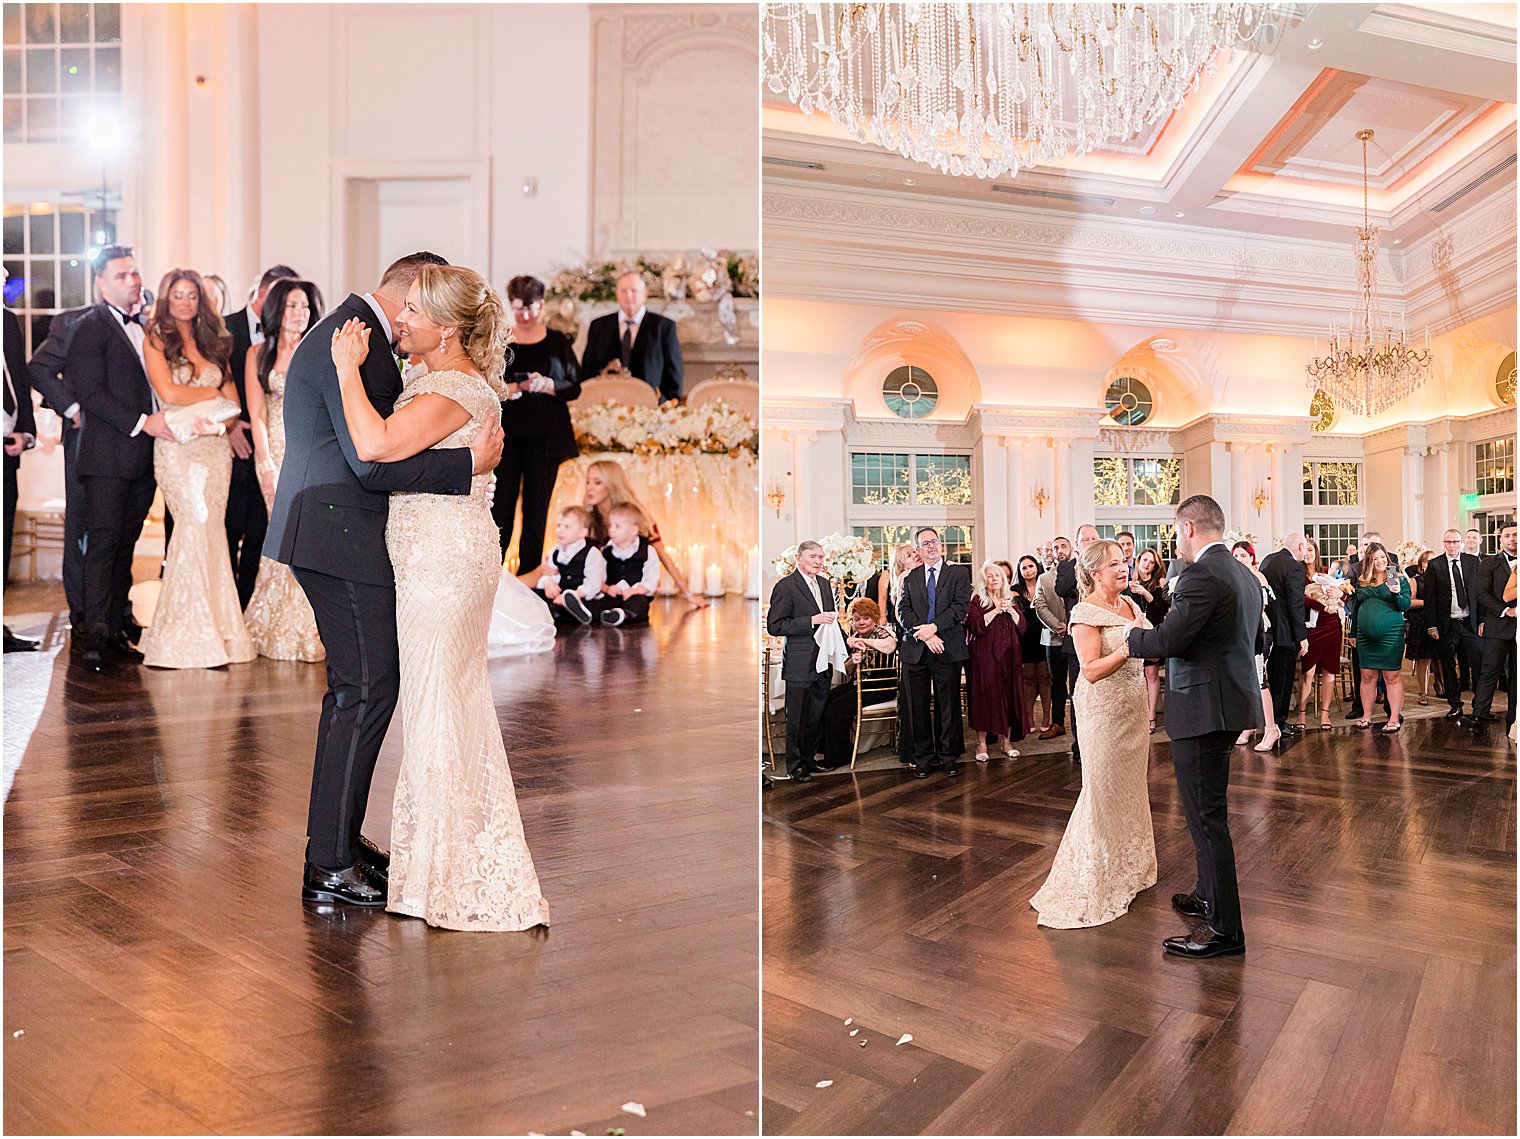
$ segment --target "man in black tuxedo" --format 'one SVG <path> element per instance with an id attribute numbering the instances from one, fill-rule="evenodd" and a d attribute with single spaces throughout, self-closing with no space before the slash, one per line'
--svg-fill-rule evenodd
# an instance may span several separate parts
<path id="1" fill-rule="evenodd" d="M 675 322 L 647 310 L 647 286 L 638 271 L 628 271 L 618 278 L 616 292 L 620 311 L 597 318 L 590 323 L 581 369 L 582 379 L 595 378 L 612 360 L 619 360 L 625 370 L 642 379 L 657 391 L 661 402 L 682 398 L 684 367 Z"/>
<path id="2" fill-rule="evenodd" d="M 914 777 L 928 778 L 932 764 L 939 763 L 948 777 L 960 776 L 957 759 L 965 753 L 961 704 L 961 674 L 968 656 L 964 625 L 972 590 L 969 568 L 944 562 L 943 547 L 938 532 L 930 526 L 917 530 L 914 543 L 923 562 L 906 575 L 898 605 L 902 655 L 913 738 Z M 934 711 L 931 719 L 931 685 Z"/>
<path id="3" fill-rule="evenodd" d="M 8 308 L 3 310 L 4 409 L 3 560 L 5 582 L 9 580 L 11 551 L 18 495 L 18 474 L 22 453 L 36 445 L 36 427 L 22 329 L 18 317 Z M 34 651 L 40 647 L 38 640 L 17 636 L 5 625 L 3 652 Z"/>
<path id="4" fill-rule="evenodd" d="M 232 339 L 231 370 L 243 416 L 227 434 L 234 454 L 225 519 L 229 551 L 241 605 L 246 608 L 254 591 L 268 520 L 264 499 L 254 467 L 245 377 L 247 354 L 252 346 L 263 342 L 262 311 L 270 289 L 279 279 L 299 277 L 295 270 L 285 265 L 277 265 L 265 270 L 252 294 L 248 305 L 224 318 Z"/>
<path id="5" fill-rule="evenodd" d="M 1423 585 L 1424 605 L 1428 636 L 1436 645 L 1443 678 L 1443 689 L 1450 708 L 1446 718 L 1459 719 L 1463 716 L 1462 697 L 1464 683 L 1461 675 L 1481 653 L 1477 630 L 1479 620 L 1475 592 L 1479 581 L 1480 559 L 1463 551 L 1461 532 L 1455 528 L 1444 531 L 1442 538 L 1443 552 L 1429 559 Z"/>
<path id="6" fill-rule="evenodd" d="M 767 630 L 770 635 L 786 637 L 781 674 L 786 687 L 785 706 L 787 729 L 786 767 L 790 777 L 799 782 L 811 782 L 815 756 L 820 749 L 826 705 L 832 678 L 832 668 L 818 669 L 821 649 L 815 638 L 819 626 L 837 623 L 831 581 L 821 574 L 825 554 L 817 542 L 809 540 L 798 544 L 795 571 L 780 579 L 773 588 L 767 615 Z"/>
<path id="7" fill-rule="evenodd" d="M 360 835 L 373 772 L 399 693 L 395 584 L 385 538 L 390 491 L 467 495 L 473 474 L 490 472 L 500 459 L 501 428 L 480 432 L 469 448 L 430 450 L 392 464 L 359 460 L 342 414 L 342 400 L 331 352 L 334 332 L 355 317 L 369 327 L 371 348 L 359 371 L 367 394 L 379 413 L 388 417 L 403 388 L 396 356 L 378 346 L 392 344 L 396 318 L 422 265 L 447 263 L 433 253 L 416 253 L 391 264 L 372 294 L 352 294 L 315 326 L 298 347 L 287 374 L 285 392 L 286 451 L 262 554 L 289 565 L 310 601 L 327 655 L 327 687 L 318 728 L 302 894 L 304 900 L 384 906 L 389 858 Z"/>
<path id="8" fill-rule="evenodd" d="M 1285 739 L 1301 734 L 1292 719 L 1291 707 L 1297 663 L 1308 651 L 1305 596 L 1307 569 L 1303 560 L 1308 544 L 1303 533 L 1293 532 L 1285 536 L 1283 546 L 1261 560 L 1259 568 L 1274 593 L 1270 606 L 1272 642 L 1268 662 L 1268 679 L 1277 726 Z"/>
<path id="9" fill-rule="evenodd" d="M 1055 591 L 1065 604 L 1066 611 L 1069 615 L 1080 601 L 1076 571 L 1077 559 L 1086 548 L 1099 538 L 1096 527 L 1090 523 L 1078 526 L 1075 556 L 1058 562 L 1055 571 Z M 1065 658 L 1065 680 L 1067 691 L 1066 709 L 1071 722 L 1072 737 L 1071 754 L 1073 762 L 1080 763 L 1080 747 L 1074 693 L 1076 683 L 1080 676 L 1080 664 L 1077 657 L 1074 636 L 1067 635 L 1064 640 L 1061 650 Z"/>
<path id="10" fill-rule="evenodd" d="M 1149 630 L 1132 627 L 1126 638 L 1131 658 L 1167 658 L 1166 731 L 1171 740 L 1179 793 L 1197 856 L 1197 883 L 1192 893 L 1173 895 L 1172 904 L 1183 916 L 1201 922 L 1190 935 L 1165 939 L 1165 952 L 1195 959 L 1245 952 L 1233 848 L 1228 825 L 1227 789 L 1232 745 L 1240 731 L 1264 726 L 1254 654 L 1261 620 L 1261 588 L 1253 572 L 1233 557 L 1223 541 L 1224 515 L 1216 500 L 1200 494 L 1184 501 L 1176 511 L 1178 557 L 1189 563 L 1175 580 L 1170 611 L 1159 627 Z"/>
<path id="11" fill-rule="evenodd" d="M 131 248 L 117 245 L 104 247 L 96 259 L 95 285 L 101 299 L 75 326 L 64 369 L 81 409 L 78 466 L 85 512 L 82 665 L 99 672 L 107 655 L 135 662 L 143 659 L 129 640 L 131 570 L 134 547 L 154 497 L 153 439 L 172 437 L 146 375 L 141 354 L 145 331 L 133 313 L 142 300 L 141 277 Z"/>
<path id="12" fill-rule="evenodd" d="M 1506 728 L 1514 722 L 1516 713 L 1516 601 L 1504 601 L 1503 592 L 1516 563 L 1517 529 L 1513 523 L 1500 530 L 1500 552 L 1484 560 L 1480 568 L 1476 591 L 1482 652 L 1470 726 L 1475 735 L 1483 733 L 1485 723 L 1492 720 L 1491 707 L 1493 697 L 1501 679 L 1506 683 L 1508 701 L 1505 723 Z"/>

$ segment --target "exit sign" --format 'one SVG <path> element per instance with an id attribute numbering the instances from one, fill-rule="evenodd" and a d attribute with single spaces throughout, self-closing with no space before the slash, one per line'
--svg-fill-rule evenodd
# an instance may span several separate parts
<path id="1" fill-rule="evenodd" d="M 1460 496 L 1459 502 L 1461 509 L 1465 511 L 1473 511 L 1477 509 L 1478 505 L 1478 495 L 1475 493 L 1465 493 Z"/>

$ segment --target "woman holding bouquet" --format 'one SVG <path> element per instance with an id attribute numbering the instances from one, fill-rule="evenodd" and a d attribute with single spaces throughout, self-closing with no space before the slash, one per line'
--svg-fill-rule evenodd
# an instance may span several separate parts
<path id="1" fill-rule="evenodd" d="M 1343 628 L 1344 601 L 1350 586 L 1327 572 L 1314 543 L 1308 542 L 1305 547 L 1306 578 L 1305 605 L 1315 623 L 1307 629 L 1308 651 L 1302 662 L 1303 670 L 1299 702 L 1300 716 L 1298 727 L 1304 728 L 1309 695 L 1318 676 L 1320 730 L 1330 730 L 1330 706 L 1334 696 L 1334 685 L 1340 669 Z"/>

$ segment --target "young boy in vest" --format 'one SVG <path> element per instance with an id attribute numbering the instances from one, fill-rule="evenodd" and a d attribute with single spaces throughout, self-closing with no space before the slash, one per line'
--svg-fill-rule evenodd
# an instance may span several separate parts
<path id="1" fill-rule="evenodd" d="M 591 624 L 594 618 L 588 604 L 601 595 L 606 572 L 603 555 L 588 539 L 590 518 L 586 508 L 571 504 L 560 511 L 555 532 L 557 544 L 550 550 L 544 561 L 543 571 L 535 590 L 550 608 L 557 627 L 574 623 L 584 626 Z"/>
<path id="2" fill-rule="evenodd" d="M 647 622 L 650 603 L 660 579 L 660 560 L 647 539 L 647 521 L 639 507 L 626 503 L 615 503 L 609 512 L 608 521 L 609 540 L 602 550 L 605 567 L 605 578 L 600 597 L 588 601 L 588 606 L 605 625 L 617 626 Z"/>

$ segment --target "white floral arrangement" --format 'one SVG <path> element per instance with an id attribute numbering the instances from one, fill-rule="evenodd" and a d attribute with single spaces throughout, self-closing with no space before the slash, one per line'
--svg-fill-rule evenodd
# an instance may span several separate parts
<path id="1" fill-rule="evenodd" d="M 1417 564 L 1419 557 L 1429 548 L 1419 541 L 1406 538 L 1394 551 L 1400 566 L 1409 566 Z"/>
<path id="2" fill-rule="evenodd" d="M 1259 558 L 1264 552 L 1261 548 L 1259 539 L 1252 533 L 1230 529 L 1225 529 L 1223 536 L 1223 541 L 1227 548 L 1232 548 L 1238 542 L 1243 541 L 1249 543 L 1253 549 L 1257 551 Z"/>
<path id="3" fill-rule="evenodd" d="M 555 273 L 548 284 L 548 296 L 586 303 L 602 303 L 614 300 L 617 279 L 627 272 L 638 272 L 644 279 L 651 298 L 675 301 L 695 300 L 701 302 L 715 301 L 726 295 L 741 298 L 759 297 L 759 257 L 755 252 L 704 249 L 671 256 L 643 254 L 631 259 L 608 260 L 564 268 Z"/>
<path id="4" fill-rule="evenodd" d="M 831 579 L 848 583 L 864 581 L 876 568 L 875 554 L 869 539 L 835 532 L 818 539 L 825 556 L 823 571 Z M 781 552 L 771 563 L 776 576 L 783 576 L 796 570 L 797 547 L 795 543 Z"/>
<path id="5" fill-rule="evenodd" d="M 746 451 L 758 454 L 758 427 L 753 416 L 720 400 L 711 400 L 693 409 L 671 401 L 656 408 L 637 407 L 608 401 L 583 406 L 580 401 L 571 402 L 570 411 L 576 439 L 584 450 L 652 455 L 726 454 L 734 458 Z"/>

